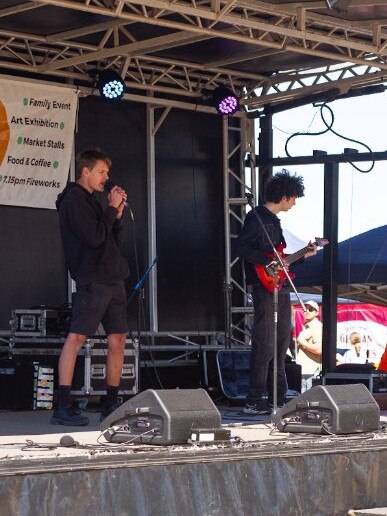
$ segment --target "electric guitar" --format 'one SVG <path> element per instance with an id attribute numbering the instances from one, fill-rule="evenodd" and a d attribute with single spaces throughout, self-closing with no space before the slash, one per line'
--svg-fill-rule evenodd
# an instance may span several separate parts
<path id="1" fill-rule="evenodd" d="M 287 277 L 283 270 L 278 268 L 278 263 L 274 253 L 267 253 L 268 257 L 272 258 L 272 262 L 265 266 L 264 265 L 254 264 L 254 267 L 259 279 L 269 292 L 273 293 L 275 289 L 275 284 L 277 280 L 279 290 L 281 289 Z M 294 253 L 286 256 L 283 252 L 285 248 L 284 244 L 281 244 L 275 248 L 279 254 L 289 265 L 304 256 L 310 249 L 310 244 Z M 327 239 L 315 237 L 314 245 L 322 247 L 330 243 Z M 292 280 L 295 276 L 295 274 L 288 272 L 289 276 Z"/>

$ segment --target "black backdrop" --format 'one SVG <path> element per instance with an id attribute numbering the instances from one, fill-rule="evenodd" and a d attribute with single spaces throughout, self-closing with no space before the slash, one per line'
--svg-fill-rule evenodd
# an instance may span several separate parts
<path id="1" fill-rule="evenodd" d="M 8 330 L 12 308 L 29 308 L 36 305 L 60 306 L 67 301 L 67 276 L 60 238 L 57 213 L 53 210 L 15 207 L 11 206 L 0 206 L 0 276 L 1 280 L 0 309 L 0 330 Z"/>
<path id="2" fill-rule="evenodd" d="M 156 187 L 158 271 L 158 305 L 160 330 L 218 330 L 223 328 L 223 309 L 222 286 L 224 270 L 224 244 L 221 118 L 215 115 L 208 115 L 175 110 L 170 113 L 157 134 L 156 147 Z"/>
<path id="3" fill-rule="evenodd" d="M 224 251 L 221 117 L 172 109 L 156 135 L 156 204 L 158 271 L 158 306 L 160 330 L 218 330 L 223 328 L 223 301 L 222 286 L 224 270 Z M 132 273 L 127 285 L 129 295 L 138 279 L 137 268 L 141 276 L 148 266 L 147 244 L 146 105 L 141 103 L 124 102 L 109 104 L 97 97 L 80 98 L 79 114 L 75 142 L 76 152 L 89 147 L 99 147 L 113 158 L 111 179 L 125 188 L 128 193 L 128 200 L 134 214 L 135 222 L 126 214 L 123 252 L 129 263 Z M 12 308 L 29 308 L 34 305 L 58 306 L 67 301 L 67 274 L 61 245 L 56 211 L 28 208 L 0 206 L 0 271 L 2 282 L 0 301 L 0 330 L 8 330 Z M 134 300 L 128 310 L 130 326 L 135 329 L 137 325 L 137 308 Z"/>

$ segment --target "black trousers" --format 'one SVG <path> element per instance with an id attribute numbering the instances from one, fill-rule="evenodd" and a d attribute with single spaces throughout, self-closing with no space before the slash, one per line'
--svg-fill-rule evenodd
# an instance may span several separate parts
<path id="1" fill-rule="evenodd" d="M 272 366 L 272 362 L 274 355 L 274 317 L 273 294 L 267 291 L 253 291 L 254 315 L 254 322 L 252 330 L 252 344 L 250 357 L 249 388 L 247 403 L 252 404 L 262 404 L 262 399 L 267 391 L 269 404 L 273 402 L 273 382 L 268 382 L 269 370 Z M 287 291 L 283 294 L 280 290 L 278 297 L 277 351 L 277 397 L 278 405 L 282 405 L 285 401 L 286 394 L 288 388 L 285 369 L 285 359 L 290 340 L 291 322 L 291 314 L 290 295 Z"/>

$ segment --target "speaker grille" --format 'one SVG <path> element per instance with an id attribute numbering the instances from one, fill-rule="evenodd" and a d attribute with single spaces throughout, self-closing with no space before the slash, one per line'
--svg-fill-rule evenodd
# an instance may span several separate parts
<path id="1" fill-rule="evenodd" d="M 165 406 L 167 410 L 172 412 L 199 411 L 214 410 L 214 404 L 206 392 L 202 389 L 193 390 L 189 389 L 167 389 L 165 390 L 158 390 L 152 391 L 155 395 Z"/>
<path id="2" fill-rule="evenodd" d="M 280 431 L 291 432 L 299 432 L 345 434 L 375 431 L 380 428 L 380 409 L 369 391 L 364 384 L 350 384 L 344 385 L 316 386 L 291 401 L 273 415 L 273 422 Z"/>
<path id="3" fill-rule="evenodd" d="M 335 385 L 325 386 L 326 392 L 330 394 L 336 405 L 342 405 L 353 404 L 357 405 L 362 404 L 368 404 L 374 400 L 366 387 L 362 384 L 348 384 L 346 385 Z"/>
<path id="4" fill-rule="evenodd" d="M 192 429 L 215 429 L 220 428 L 221 424 L 220 414 L 205 390 L 201 389 L 191 389 L 155 390 L 150 389 L 141 393 L 125 403 L 105 419 L 101 425 L 101 430 L 106 439 L 111 442 L 136 442 L 158 444 L 186 443 L 190 437 Z"/>

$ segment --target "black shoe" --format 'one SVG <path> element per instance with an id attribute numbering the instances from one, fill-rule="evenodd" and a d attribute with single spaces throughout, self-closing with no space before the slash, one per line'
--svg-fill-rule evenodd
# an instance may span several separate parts
<path id="1" fill-rule="evenodd" d="M 81 415 L 80 411 L 74 409 L 74 408 L 70 406 L 68 407 L 64 407 L 55 409 L 51 420 L 51 424 L 57 424 L 69 426 L 84 426 L 89 423 L 89 419 L 86 417 Z"/>
<path id="2" fill-rule="evenodd" d="M 261 404 L 246 404 L 243 411 L 245 414 L 256 415 L 267 415 L 271 412 L 269 407 Z"/>
<path id="3" fill-rule="evenodd" d="M 109 406 L 103 406 L 100 416 L 100 422 L 101 422 L 113 412 L 121 406 L 123 404 L 122 403 L 118 401 L 114 404 Z"/>

